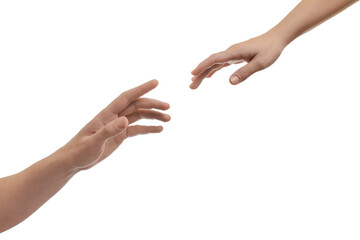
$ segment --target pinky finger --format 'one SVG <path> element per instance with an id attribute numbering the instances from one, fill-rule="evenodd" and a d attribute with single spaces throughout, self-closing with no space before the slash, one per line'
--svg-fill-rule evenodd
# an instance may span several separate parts
<path id="1" fill-rule="evenodd" d="M 129 137 L 133 137 L 133 136 L 146 134 L 153 133 L 160 133 L 163 129 L 163 127 L 161 126 L 150 126 L 136 125 L 132 125 L 134 126 L 129 126 L 127 129 L 127 136 Z"/>

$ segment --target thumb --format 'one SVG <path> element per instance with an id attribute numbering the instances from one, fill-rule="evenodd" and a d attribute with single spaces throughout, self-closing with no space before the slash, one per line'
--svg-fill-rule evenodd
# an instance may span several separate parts
<path id="1" fill-rule="evenodd" d="M 106 125 L 95 134 L 98 137 L 104 140 L 106 140 L 119 134 L 125 131 L 129 123 L 128 124 L 128 119 L 125 117 L 121 117 L 115 119 Z"/>
<path id="2" fill-rule="evenodd" d="M 231 77 L 230 78 L 230 83 L 234 85 L 235 85 L 245 80 L 250 76 L 256 72 L 261 70 L 264 68 L 258 62 L 256 59 L 253 59 L 244 66 L 233 73 Z"/>

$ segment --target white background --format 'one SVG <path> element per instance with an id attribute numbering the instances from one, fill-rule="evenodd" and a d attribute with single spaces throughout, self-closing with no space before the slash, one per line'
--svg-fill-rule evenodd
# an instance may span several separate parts
<path id="1" fill-rule="evenodd" d="M 273 66 L 254 75 L 245 82 L 237 86 L 230 85 L 227 78 L 239 66 L 233 66 L 221 71 L 205 82 L 195 91 L 189 89 L 192 69 L 208 55 L 265 32 L 281 20 L 299 1 L 289 0 L 158 1 L 84 1 L 74 0 L 52 1 L 0 1 L 0 72 L 1 144 L 0 177 L 18 172 L 62 146 L 96 114 L 121 92 L 153 78 L 160 80 L 160 86 L 147 96 L 170 102 L 172 121 L 165 124 L 163 134 L 130 138 L 108 159 L 91 170 L 78 174 L 56 195 L 28 219 L 0 236 L 4 240 L 35 239 L 245 239 L 360 239 L 360 150 L 360 135 L 359 12 L 359 5 L 354 6 L 293 42 Z"/>

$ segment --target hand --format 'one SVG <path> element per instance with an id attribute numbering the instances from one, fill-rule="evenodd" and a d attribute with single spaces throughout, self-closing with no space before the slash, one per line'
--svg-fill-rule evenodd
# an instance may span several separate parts
<path id="1" fill-rule="evenodd" d="M 67 156 L 69 156 L 68 163 L 73 170 L 84 170 L 92 167 L 110 155 L 126 138 L 141 134 L 158 133 L 164 129 L 160 126 L 131 125 L 135 122 L 141 119 L 154 119 L 166 122 L 170 120 L 170 116 L 161 112 L 156 111 L 151 108 L 166 110 L 170 107 L 168 103 L 162 102 L 154 99 L 140 98 L 141 96 L 155 88 L 158 84 L 158 80 L 153 80 L 123 93 L 118 97 L 104 109 L 92 120 L 69 142 L 59 150 Z"/>
<path id="2" fill-rule="evenodd" d="M 195 89 L 199 87 L 204 78 L 210 78 L 214 73 L 227 66 L 244 62 L 247 62 L 247 64 L 233 73 L 230 78 L 230 83 L 235 85 L 243 81 L 256 72 L 266 68 L 275 62 L 280 55 L 285 46 L 285 44 L 276 36 L 278 35 L 269 32 L 265 34 L 241 43 L 236 44 L 230 47 L 226 50 L 212 55 L 199 64 L 191 73 L 194 75 L 192 79 L 191 89 Z"/>

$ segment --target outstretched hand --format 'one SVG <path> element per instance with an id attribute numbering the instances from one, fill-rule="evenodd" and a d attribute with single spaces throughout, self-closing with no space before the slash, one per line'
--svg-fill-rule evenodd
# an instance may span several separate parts
<path id="1" fill-rule="evenodd" d="M 252 39 L 233 45 L 226 50 L 218 53 L 213 54 L 198 65 L 191 73 L 193 74 L 192 81 L 190 88 L 195 89 L 199 87 L 199 86 L 205 78 L 209 78 L 218 71 L 227 66 L 244 62 L 248 63 L 236 71 L 230 76 L 230 83 L 235 85 L 243 81 L 256 72 L 266 68 L 274 63 L 280 55 L 285 46 L 285 45 L 275 34 L 267 33 Z"/>
<path id="2" fill-rule="evenodd" d="M 158 133 L 163 130 L 162 126 L 131 125 L 141 119 L 154 119 L 166 122 L 170 120 L 170 116 L 161 112 L 151 109 L 169 110 L 169 104 L 155 99 L 143 98 L 139 97 L 154 89 L 158 84 L 158 80 L 153 80 L 148 82 L 123 93 L 112 102 L 104 109 L 92 120 L 71 140 L 63 147 L 60 150 L 70 154 L 69 163 L 74 170 L 84 170 L 90 168 L 110 155 L 126 138 L 141 134 Z"/>
<path id="3" fill-rule="evenodd" d="M 54 153 L 35 163 L 26 169 L 16 174 L 0 179 L 0 233 L 16 225 L 28 217 L 39 208 L 55 194 L 77 173 L 82 170 L 89 169 L 110 155 L 126 138 L 142 134 L 161 132 L 163 128 L 159 126 L 132 125 L 137 121 L 144 118 L 149 119 L 155 119 L 165 122 L 170 120 L 170 116 L 162 112 L 157 111 L 152 109 L 167 110 L 170 106 L 166 103 L 154 99 L 144 98 L 140 97 L 158 86 L 158 80 L 153 80 L 123 93 L 113 101 L 93 119 L 73 138 L 69 142 Z"/>

